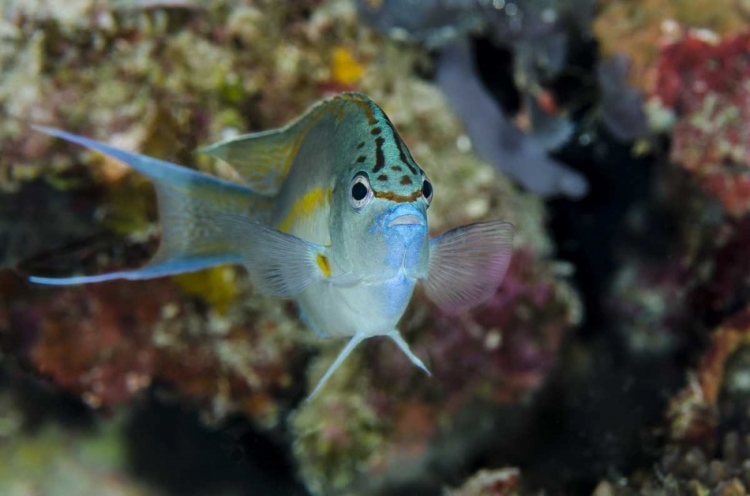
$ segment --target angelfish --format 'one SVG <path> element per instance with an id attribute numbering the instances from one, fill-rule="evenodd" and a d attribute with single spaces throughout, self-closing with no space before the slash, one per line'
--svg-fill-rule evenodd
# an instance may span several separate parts
<path id="1" fill-rule="evenodd" d="M 346 337 L 350 339 L 308 398 L 312 398 L 361 341 L 374 336 L 389 336 L 412 363 L 429 374 L 427 367 L 411 350 L 396 328 L 419 281 L 423 284 L 427 298 L 450 312 L 461 312 L 488 299 L 498 288 L 510 262 L 514 229 L 511 223 L 494 221 L 462 226 L 429 240 L 426 212 L 435 195 L 431 181 L 417 164 L 384 112 L 364 94 L 345 93 L 315 105 L 299 119 L 279 129 L 239 136 L 199 150 L 230 164 L 243 180 L 235 183 L 164 161 L 124 150 L 55 129 L 36 127 L 42 132 L 76 143 L 124 162 L 154 182 L 157 194 L 162 240 L 154 257 L 143 268 L 100 275 L 59 278 L 30 277 L 35 283 L 68 285 L 120 279 L 140 280 L 194 271 L 222 264 L 243 264 L 258 293 L 297 300 L 302 321 L 321 338 Z"/>

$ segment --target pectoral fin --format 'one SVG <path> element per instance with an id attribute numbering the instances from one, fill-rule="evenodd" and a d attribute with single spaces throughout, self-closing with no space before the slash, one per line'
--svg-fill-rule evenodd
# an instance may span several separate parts
<path id="1" fill-rule="evenodd" d="M 251 280 L 256 289 L 264 294 L 285 298 L 295 297 L 311 283 L 323 280 L 330 274 L 330 267 L 325 253 L 327 248 L 303 240 L 292 235 L 281 232 L 244 216 L 228 214 L 217 216 L 217 224 L 230 241 L 247 269 Z"/>
<path id="2" fill-rule="evenodd" d="M 514 228 L 511 223 L 495 221 L 468 225 L 454 229 L 430 241 L 430 251 L 429 272 L 424 284 L 428 298 L 449 312 L 456 313 L 466 310 L 486 300 L 494 294 L 505 275 L 511 258 Z"/>

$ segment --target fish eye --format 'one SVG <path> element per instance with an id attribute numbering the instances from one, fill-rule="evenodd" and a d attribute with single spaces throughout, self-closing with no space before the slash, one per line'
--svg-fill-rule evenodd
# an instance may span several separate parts
<path id="1" fill-rule="evenodd" d="M 428 206 L 431 202 L 433 194 L 433 187 L 430 181 L 424 176 L 422 187 L 422 194 L 426 201 Z"/>
<path id="2" fill-rule="evenodd" d="M 368 178 L 365 173 L 358 173 L 352 180 L 350 188 L 350 202 L 353 207 L 358 210 L 362 209 L 365 206 L 373 199 L 373 193 Z"/>

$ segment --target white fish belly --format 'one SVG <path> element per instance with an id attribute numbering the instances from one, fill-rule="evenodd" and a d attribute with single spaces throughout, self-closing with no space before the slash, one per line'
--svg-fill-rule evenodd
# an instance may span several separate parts
<path id="1" fill-rule="evenodd" d="M 384 334 L 393 330 L 402 316 L 412 296 L 416 281 L 403 274 L 398 274 L 395 278 L 375 283 L 361 283 L 348 287 L 338 286 L 325 282 L 313 284 L 302 293 L 297 299 L 306 322 L 319 336 L 346 337 L 359 333 L 372 336 Z"/>

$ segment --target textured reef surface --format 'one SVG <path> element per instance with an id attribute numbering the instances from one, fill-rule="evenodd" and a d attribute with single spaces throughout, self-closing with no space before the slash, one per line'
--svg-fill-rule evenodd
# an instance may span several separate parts
<path id="1" fill-rule="evenodd" d="M 649 495 L 688 494 L 743 495 L 750 486 L 750 147 L 750 7 L 744 2 L 537 0 L 525 2 L 468 0 L 396 0 L 112 1 L 77 0 L 63 3 L 22 0 L 2 4 L 0 16 L 0 362 L 0 494 L 20 495 L 446 494 L 456 496 L 536 494 Z M 232 167 L 194 153 L 196 148 L 243 133 L 279 127 L 325 96 L 349 90 L 362 91 L 383 108 L 436 189 L 428 220 L 433 236 L 465 223 L 491 219 L 511 220 L 517 229 L 513 260 L 505 281 L 488 302 L 459 316 L 445 314 L 417 291 L 399 326 L 405 338 L 434 374 L 427 378 L 385 339 L 371 339 L 357 349 L 313 402 L 303 400 L 344 344 L 318 340 L 299 320 L 296 304 L 257 295 L 240 267 L 222 267 L 163 279 L 60 288 L 31 285 L 25 275 L 93 274 L 139 266 L 155 251 L 160 236 L 152 185 L 116 161 L 31 131 L 31 124 L 52 126 L 234 180 Z"/>

